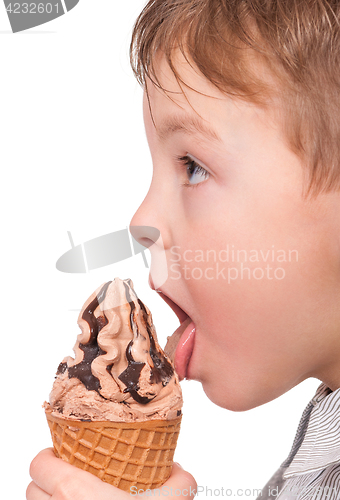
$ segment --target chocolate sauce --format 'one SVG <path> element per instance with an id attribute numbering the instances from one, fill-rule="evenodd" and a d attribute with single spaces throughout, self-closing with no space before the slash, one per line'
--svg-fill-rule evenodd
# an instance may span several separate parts
<path id="1" fill-rule="evenodd" d="M 173 374 L 173 369 L 171 365 L 164 355 L 157 350 L 156 347 L 153 335 L 147 321 L 148 314 L 144 305 L 139 299 L 137 299 L 143 313 L 143 321 L 148 333 L 150 344 L 150 355 L 155 366 L 151 370 L 150 382 L 152 384 L 161 382 L 163 386 L 167 385 Z M 134 360 L 131 351 L 133 340 L 128 345 L 126 351 L 126 355 L 128 363 L 128 367 L 117 377 L 126 385 L 125 393 L 129 392 L 133 399 L 140 404 L 146 404 L 154 399 L 155 395 L 153 395 L 149 398 L 138 394 L 139 388 L 139 380 L 141 371 L 146 364 L 142 362 L 138 362 Z M 130 323 L 131 329 L 133 332 L 134 315 L 135 305 L 130 295 L 129 288 L 124 282 L 126 298 L 130 306 Z M 138 328 L 137 329 L 137 336 L 139 335 Z"/>
<path id="2" fill-rule="evenodd" d="M 104 314 L 96 318 L 94 312 L 99 305 L 105 298 L 108 287 L 112 282 L 110 281 L 103 286 L 99 293 L 83 312 L 82 319 L 86 321 L 90 328 L 90 337 L 87 343 L 80 343 L 79 348 L 83 351 L 84 355 L 83 360 L 77 364 L 68 368 L 68 378 L 76 378 L 83 383 L 87 390 L 95 390 L 100 394 L 101 385 L 99 379 L 92 374 L 91 365 L 94 359 L 107 353 L 99 347 L 97 339 L 99 331 L 109 322 Z M 152 384 L 162 383 L 163 387 L 167 385 L 173 375 L 173 368 L 171 364 L 163 354 L 157 350 L 154 338 L 150 327 L 147 321 L 148 315 L 145 307 L 141 300 L 137 299 L 143 314 L 142 320 L 146 328 L 150 342 L 150 348 L 149 352 L 154 365 L 151 369 L 150 382 Z M 128 362 L 128 366 L 118 377 L 125 385 L 124 393 L 129 392 L 132 398 L 137 402 L 141 404 L 146 404 L 154 399 L 155 395 L 150 393 L 150 397 L 142 396 L 138 392 L 140 388 L 139 383 L 140 375 L 145 363 L 133 360 L 132 352 L 133 340 L 131 340 L 126 349 L 126 357 Z M 130 295 L 128 284 L 124 283 L 126 298 L 130 306 L 130 321 L 131 331 L 133 332 L 135 304 Z M 65 372 L 67 368 L 67 363 L 60 363 L 57 374 L 61 374 Z M 106 370 L 111 374 L 113 363 L 107 366 Z M 140 335 L 137 324 L 137 336 Z"/>
<path id="3" fill-rule="evenodd" d="M 114 365 L 114 363 L 110 363 L 112 364 L 107 365 L 106 370 L 112 377 L 111 371 Z"/>
<path id="4" fill-rule="evenodd" d="M 56 376 L 63 374 L 66 371 L 67 367 L 67 363 L 65 362 L 61 362 L 58 367 L 56 374 Z"/>
<path id="5" fill-rule="evenodd" d="M 151 376 L 150 383 L 157 383 L 162 382 L 162 386 L 166 386 L 169 382 L 174 373 L 173 368 L 171 364 L 164 355 L 164 354 L 158 351 L 156 347 L 154 337 L 148 324 L 147 319 L 147 312 L 145 306 L 142 301 L 138 298 L 138 302 L 144 314 L 143 315 L 144 321 L 148 334 L 150 342 L 150 355 L 154 365 L 153 369 L 151 371 Z"/>
<path id="6" fill-rule="evenodd" d="M 126 386 L 124 393 L 129 392 L 135 401 L 141 404 L 146 404 L 152 400 L 155 396 L 148 398 L 144 396 L 140 396 L 138 393 L 139 388 L 139 379 L 141 371 L 145 365 L 145 363 L 135 361 L 132 356 L 131 349 L 134 341 L 130 341 L 127 347 L 126 351 L 126 355 L 128 362 L 128 366 L 118 377 Z M 133 302 L 133 309 L 135 306 Z M 130 304 L 132 309 L 131 302 Z"/>
<path id="7" fill-rule="evenodd" d="M 104 314 L 97 318 L 94 316 L 94 312 L 99 305 L 104 300 L 108 288 L 111 282 L 111 281 L 103 285 L 103 286 L 99 293 L 83 312 L 82 319 L 86 321 L 90 328 L 90 337 L 87 343 L 80 343 L 79 347 L 84 353 L 83 360 L 79 363 L 68 368 L 68 374 L 69 378 L 75 377 L 83 383 L 87 390 L 94 390 L 99 393 L 101 387 L 99 379 L 93 375 L 91 368 L 91 364 L 96 357 L 106 354 L 106 351 L 102 350 L 98 345 L 97 338 L 100 331 L 108 322 L 108 321 Z"/>

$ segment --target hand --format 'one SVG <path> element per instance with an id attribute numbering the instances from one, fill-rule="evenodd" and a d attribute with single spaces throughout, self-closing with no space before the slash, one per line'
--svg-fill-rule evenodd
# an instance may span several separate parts
<path id="1" fill-rule="evenodd" d="M 139 496 L 125 492 L 100 480 L 100 479 L 89 473 L 73 466 L 56 457 L 51 447 L 40 452 L 31 463 L 30 472 L 33 481 L 29 485 L 27 489 L 26 496 L 27 500 L 126 500 L 136 498 L 143 498 L 143 495 Z M 182 469 L 178 464 L 174 464 L 171 475 L 167 482 L 159 490 L 164 492 L 164 497 L 180 499 L 192 499 L 197 489 L 197 485 L 193 477 L 187 472 Z M 179 497 L 179 491 L 183 492 Z M 163 495 L 155 495 L 156 498 Z"/>

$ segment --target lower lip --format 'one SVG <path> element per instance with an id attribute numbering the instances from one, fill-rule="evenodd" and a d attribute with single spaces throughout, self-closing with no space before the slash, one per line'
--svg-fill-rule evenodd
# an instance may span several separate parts
<path id="1" fill-rule="evenodd" d="M 192 321 L 185 329 L 181 336 L 175 352 L 175 358 L 174 360 L 175 368 L 180 380 L 183 380 L 184 378 L 188 378 L 188 367 L 191 356 L 193 351 L 195 339 L 195 325 Z"/>

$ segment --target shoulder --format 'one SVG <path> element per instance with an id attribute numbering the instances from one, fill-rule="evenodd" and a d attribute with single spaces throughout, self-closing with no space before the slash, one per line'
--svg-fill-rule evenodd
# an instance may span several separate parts
<path id="1" fill-rule="evenodd" d="M 332 465 L 323 470 L 320 476 L 320 496 L 320 500 L 324 498 L 330 500 L 336 499 L 340 498 L 340 463 Z"/>
<path id="2" fill-rule="evenodd" d="M 338 500 L 340 497 L 340 463 L 331 465 L 320 471 L 299 475 L 286 480 L 280 493 L 277 500 L 285 500 L 291 497 L 293 493 L 295 500 Z"/>

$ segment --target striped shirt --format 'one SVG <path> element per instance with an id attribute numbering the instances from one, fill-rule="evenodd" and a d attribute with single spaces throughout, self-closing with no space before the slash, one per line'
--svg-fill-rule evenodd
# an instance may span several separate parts
<path id="1" fill-rule="evenodd" d="M 257 500 L 333 500 L 340 499 L 340 388 L 333 392 L 323 383 L 318 388 L 315 395 L 303 412 L 293 445 L 289 455 L 263 489 Z"/>

